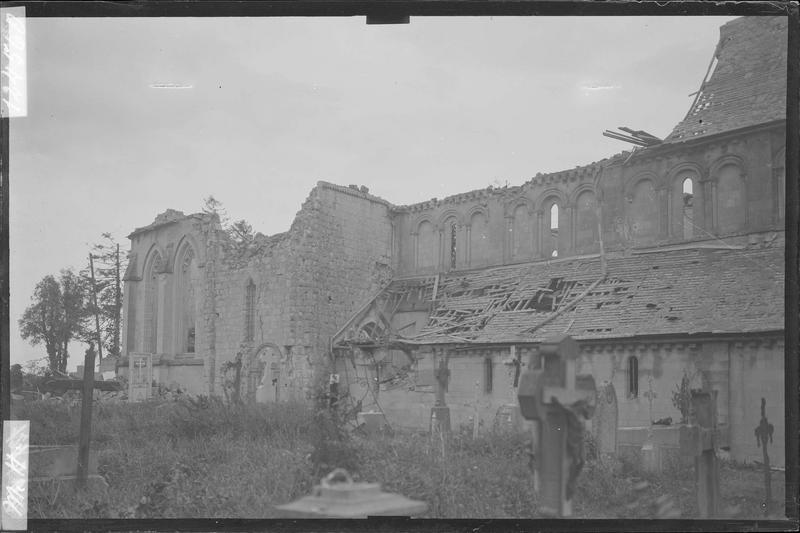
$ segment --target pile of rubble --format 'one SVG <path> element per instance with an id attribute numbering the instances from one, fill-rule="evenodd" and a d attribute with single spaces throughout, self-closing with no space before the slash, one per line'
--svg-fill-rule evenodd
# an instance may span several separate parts
<path id="1" fill-rule="evenodd" d="M 73 406 L 80 405 L 82 398 L 82 392 L 77 390 L 68 390 L 61 395 L 48 392 L 41 394 L 39 399 L 43 401 L 55 403 L 61 403 Z M 95 402 L 127 402 L 128 398 L 128 394 L 126 390 L 110 391 L 93 390 L 93 397 Z"/>

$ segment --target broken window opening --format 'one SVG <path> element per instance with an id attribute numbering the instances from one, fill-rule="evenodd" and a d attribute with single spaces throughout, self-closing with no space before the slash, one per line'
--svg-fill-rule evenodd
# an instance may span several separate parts
<path id="1" fill-rule="evenodd" d="M 692 178 L 688 177 L 683 181 L 682 187 L 683 199 L 682 215 L 683 229 L 683 239 L 691 239 L 693 236 L 693 202 L 694 198 L 693 191 L 693 182 Z"/>
<path id="2" fill-rule="evenodd" d="M 550 209 L 550 229 L 558 231 L 559 227 L 559 211 L 558 206 L 555 202 Z"/>
<path id="3" fill-rule="evenodd" d="M 195 353 L 195 327 L 189 327 L 187 335 L 187 353 Z"/>
<path id="4" fill-rule="evenodd" d="M 457 231 L 456 225 L 454 222 L 450 227 L 450 268 L 455 270 L 456 266 L 456 253 Z"/>

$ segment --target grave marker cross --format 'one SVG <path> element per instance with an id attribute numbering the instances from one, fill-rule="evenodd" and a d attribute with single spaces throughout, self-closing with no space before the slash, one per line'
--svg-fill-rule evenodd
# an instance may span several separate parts
<path id="1" fill-rule="evenodd" d="M 767 451 L 767 442 L 772 443 L 773 439 L 774 426 L 768 422 L 766 415 L 766 400 L 762 396 L 761 401 L 761 416 L 760 423 L 755 430 L 755 435 L 757 439 L 757 446 L 761 447 L 763 452 L 763 460 L 765 491 L 764 514 L 768 516 L 770 509 L 771 499 L 771 478 L 769 458 Z"/>
<path id="2" fill-rule="evenodd" d="M 534 486 L 539 496 L 539 510 L 542 514 L 560 517 L 572 516 L 571 501 L 577 478 L 583 465 L 583 439 L 584 419 L 592 417 L 596 396 L 594 377 L 576 375 L 578 344 L 569 336 L 560 336 L 541 343 L 538 352 L 542 365 L 536 369 L 537 355 L 532 356 L 528 367 L 521 377 L 518 392 L 520 411 L 526 419 L 535 421 L 533 445 L 534 471 Z"/>
<path id="3" fill-rule="evenodd" d="M 682 454 L 693 456 L 695 461 L 695 480 L 699 513 L 701 518 L 711 518 L 717 516 L 719 501 L 719 468 L 716 452 L 717 447 L 728 447 L 728 432 L 719 430 L 717 423 L 717 391 L 703 390 L 691 390 L 693 421 L 690 425 L 680 427 L 680 449 Z"/>

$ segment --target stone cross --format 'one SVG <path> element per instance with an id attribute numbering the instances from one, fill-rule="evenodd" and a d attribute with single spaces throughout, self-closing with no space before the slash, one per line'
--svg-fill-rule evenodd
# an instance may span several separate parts
<path id="1" fill-rule="evenodd" d="M 764 515 L 768 515 L 770 511 L 771 499 L 771 477 L 769 457 L 767 451 L 767 442 L 772 443 L 773 439 L 774 426 L 768 422 L 766 415 L 766 400 L 762 396 L 761 401 L 761 418 L 760 423 L 755 430 L 755 435 L 757 439 L 757 446 L 761 447 L 763 452 L 763 462 L 765 490 Z"/>
<path id="2" fill-rule="evenodd" d="M 595 412 L 592 421 L 592 431 L 595 437 L 597 444 L 597 451 L 600 457 L 616 454 L 617 433 L 618 425 L 618 407 L 616 393 L 612 382 L 605 382 L 598 389 Z"/>
<path id="3" fill-rule="evenodd" d="M 692 414 L 692 421 L 689 425 L 680 427 L 680 449 L 682 454 L 694 457 L 695 465 L 695 478 L 696 490 L 699 513 L 701 518 L 712 518 L 718 516 L 719 498 L 719 466 L 716 453 L 717 447 L 727 447 L 729 436 L 727 431 L 721 431 L 717 424 L 717 391 L 704 390 L 691 390 Z"/>
<path id="4" fill-rule="evenodd" d="M 539 511 L 547 516 L 567 517 L 572 515 L 571 502 L 578 476 L 583 465 L 583 440 L 584 420 L 592 416 L 596 398 L 594 379 L 590 376 L 577 376 L 576 371 L 578 344 L 569 336 L 559 336 L 542 343 L 538 350 L 542 368 L 534 369 L 537 357 L 533 356 L 528 367 L 521 377 L 518 392 L 520 411 L 526 419 L 535 421 L 533 449 L 534 475 L 534 486 L 539 496 Z"/>

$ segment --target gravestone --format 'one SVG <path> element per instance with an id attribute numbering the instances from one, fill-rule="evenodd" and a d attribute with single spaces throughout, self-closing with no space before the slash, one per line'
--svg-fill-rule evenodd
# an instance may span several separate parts
<path id="1" fill-rule="evenodd" d="M 128 394 L 129 402 L 136 402 L 148 400 L 152 395 L 153 368 L 152 365 L 152 354 L 131 353 L 129 356 L 129 390 Z"/>
<path id="2" fill-rule="evenodd" d="M 76 458 L 78 457 L 78 446 L 72 445 L 51 445 L 49 446 L 29 446 L 29 480 L 31 484 L 59 482 L 69 484 L 71 490 L 78 486 L 78 470 Z M 89 488 L 93 490 L 107 491 L 108 485 L 104 478 L 98 473 L 98 463 L 95 451 L 90 449 L 87 464 L 87 478 L 86 483 Z"/>
<path id="3" fill-rule="evenodd" d="M 618 412 L 618 406 L 616 393 L 612 382 L 606 382 L 597 389 L 597 396 L 595 412 L 592 421 L 592 433 L 597 444 L 597 451 L 600 456 L 605 455 L 615 455 L 617 446 Z"/>

